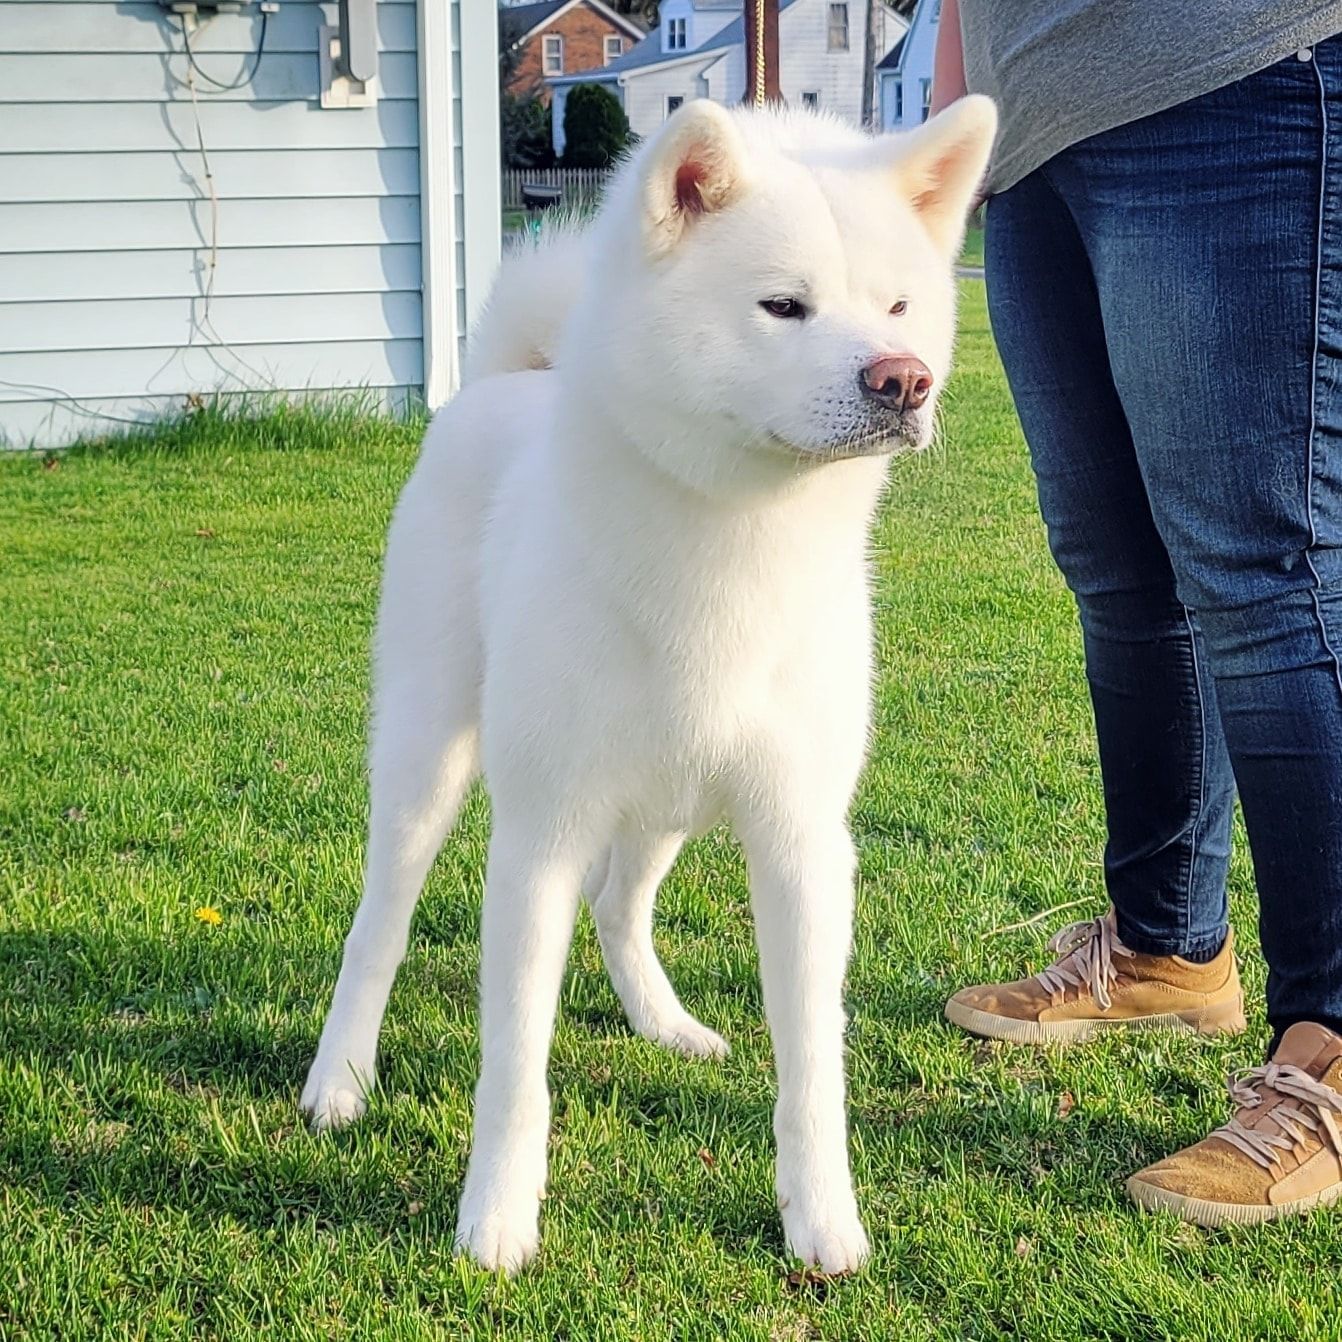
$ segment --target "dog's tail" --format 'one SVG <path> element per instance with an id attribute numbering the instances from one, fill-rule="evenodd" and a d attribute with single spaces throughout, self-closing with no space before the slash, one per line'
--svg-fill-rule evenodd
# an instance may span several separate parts
<path id="1" fill-rule="evenodd" d="M 587 261 L 587 236 L 579 227 L 562 222 L 548 231 L 539 243 L 519 247 L 506 257 L 482 314 L 468 339 L 462 379 L 465 384 L 491 375 L 552 367 L 560 331 L 576 299 Z"/>

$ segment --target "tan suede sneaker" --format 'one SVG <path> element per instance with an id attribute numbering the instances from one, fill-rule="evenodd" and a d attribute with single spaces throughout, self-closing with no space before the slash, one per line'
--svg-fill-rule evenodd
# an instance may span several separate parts
<path id="1" fill-rule="evenodd" d="M 1342 1198 L 1342 1037 L 1321 1025 L 1300 1022 L 1286 1032 L 1271 1062 L 1230 1081 L 1230 1093 L 1238 1108 L 1229 1122 L 1200 1142 L 1130 1177 L 1127 1190 L 1137 1204 L 1149 1210 L 1169 1210 L 1183 1219 L 1206 1227 L 1259 1223 L 1297 1214 Z"/>
<path id="2" fill-rule="evenodd" d="M 1071 1043 L 1084 1040 L 1104 1030 L 1155 1028 L 1206 1034 L 1237 1033 L 1245 1029 L 1242 992 L 1230 933 L 1218 957 L 1204 965 L 1171 956 L 1156 956 L 1130 951 L 1119 939 L 1112 911 L 1100 918 L 1074 923 L 1059 931 L 1047 945 L 1058 957 L 1035 977 L 1013 982 L 970 987 L 954 995 L 945 1006 L 946 1019 L 977 1036 L 1029 1044 Z"/>

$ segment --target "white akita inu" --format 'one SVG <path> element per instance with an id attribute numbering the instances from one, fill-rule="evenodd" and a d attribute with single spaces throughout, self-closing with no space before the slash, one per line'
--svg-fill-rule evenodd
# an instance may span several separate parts
<path id="1" fill-rule="evenodd" d="M 849 1176 L 843 1073 L 843 984 L 852 933 L 854 851 L 845 820 L 868 738 L 871 647 L 865 545 L 891 450 L 926 446 L 952 349 L 955 257 L 996 128 L 992 104 L 970 97 L 910 134 L 873 138 L 816 115 L 688 103 L 622 169 L 594 225 L 506 266 L 476 340 L 466 387 L 434 421 L 391 524 L 376 639 L 370 823 L 364 892 L 302 1103 L 319 1128 L 355 1119 L 373 1082 L 379 1028 L 423 880 L 471 782 L 483 770 L 494 807 L 482 925 L 479 1077 L 473 1143 L 459 1214 L 458 1244 L 484 1266 L 517 1269 L 536 1253 L 548 1134 L 547 1055 L 580 889 L 590 901 L 609 974 L 636 1032 L 688 1055 L 723 1055 L 727 1043 L 685 1011 L 653 951 L 654 894 L 685 839 L 726 818 L 745 846 L 777 1075 L 777 1196 L 789 1249 L 829 1273 L 856 1268 L 868 1251 Z"/>

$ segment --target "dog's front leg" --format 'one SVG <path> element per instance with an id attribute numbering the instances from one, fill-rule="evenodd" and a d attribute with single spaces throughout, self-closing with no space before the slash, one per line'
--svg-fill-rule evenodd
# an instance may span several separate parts
<path id="1" fill-rule="evenodd" d="M 459 1209 L 456 1245 L 486 1268 L 516 1271 L 534 1256 L 538 1247 L 538 1214 L 546 1178 L 549 1101 L 546 1070 L 558 998 L 575 917 L 582 871 L 592 854 L 579 851 L 571 833 L 538 844 L 536 834 L 497 812 L 490 845 L 481 931 L 480 1012 L 481 1070 L 475 1096 L 473 1143 Z"/>
<path id="2" fill-rule="evenodd" d="M 811 814 L 815 801 L 800 799 L 795 805 L 758 803 L 739 826 L 749 865 L 765 1007 L 774 1045 L 778 1083 L 775 1128 L 777 1144 L 777 1193 L 788 1249 L 804 1261 L 832 1274 L 856 1269 L 868 1255 L 868 1242 L 858 1215 L 848 1162 L 843 1053 L 843 984 L 851 942 L 854 858 L 851 840 L 841 818 Z"/>

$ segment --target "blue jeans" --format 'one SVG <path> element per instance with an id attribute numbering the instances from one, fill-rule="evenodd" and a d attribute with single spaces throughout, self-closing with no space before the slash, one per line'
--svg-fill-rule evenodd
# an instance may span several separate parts
<path id="1" fill-rule="evenodd" d="M 1342 37 L 1233 85 L 1074 145 L 987 205 L 986 267 L 991 321 L 1031 453 L 1051 549 L 1079 607 L 1107 813 L 1106 879 L 1123 940 L 1135 950 L 1206 958 L 1225 939 L 1226 880 L 1235 789 L 1239 789 L 1259 890 L 1270 1022 L 1277 1033 L 1303 1019 L 1342 1029 L 1342 317 Z"/>

